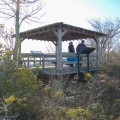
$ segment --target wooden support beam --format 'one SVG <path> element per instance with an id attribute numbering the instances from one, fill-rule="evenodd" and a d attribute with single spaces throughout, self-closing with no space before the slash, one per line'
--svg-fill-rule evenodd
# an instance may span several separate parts
<path id="1" fill-rule="evenodd" d="M 58 38 L 56 46 L 56 53 L 57 67 L 56 65 L 58 75 L 58 79 L 61 83 L 59 86 L 60 90 L 62 86 L 62 68 L 63 70 L 62 66 L 63 68 L 62 63 L 62 38 L 65 33 L 66 33 L 66 29 L 64 32 L 61 28 L 57 29 L 59 30 L 53 31 L 57 37 Z M 61 85 L 61 86 L 60 87 L 60 85 Z"/>
<path id="2" fill-rule="evenodd" d="M 96 48 L 97 60 L 97 67 L 100 67 L 100 42 L 98 38 L 96 36 L 94 39 L 96 43 Z"/>

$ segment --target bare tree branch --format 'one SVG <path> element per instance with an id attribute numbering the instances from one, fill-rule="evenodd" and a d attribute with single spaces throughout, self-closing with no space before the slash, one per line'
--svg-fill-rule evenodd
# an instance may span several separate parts
<path id="1" fill-rule="evenodd" d="M 42 18 L 44 14 L 40 15 L 41 16 L 37 15 L 43 8 L 44 6 L 44 4 L 42 4 L 42 0 L 20 0 L 20 9 L 19 13 L 20 11 L 20 17 L 19 15 L 20 20 L 19 27 L 21 26 L 22 22 L 31 23 L 29 22 L 41 23 L 39 22 L 41 18 Z M 2 0 L 0 3 L 1 9 L 0 11 L 1 15 L 5 15 L 3 16 L 1 16 L 1 17 L 10 19 L 14 17 L 16 17 L 16 0 Z"/>
<path id="2" fill-rule="evenodd" d="M 14 12 L 15 12 L 14 8 L 12 7 L 10 3 L 9 3 L 4 0 L 2 0 L 5 4 L 6 5 Z"/>
<path id="3" fill-rule="evenodd" d="M 120 21 L 118 18 L 114 21 L 113 21 L 110 19 L 106 19 L 106 20 L 101 22 L 101 20 L 99 19 L 93 19 L 89 21 L 89 22 L 94 29 L 99 32 L 102 32 L 107 34 L 107 37 L 103 37 L 99 38 L 100 44 L 100 54 L 101 58 L 105 59 L 104 58 L 105 53 L 106 54 L 108 55 L 107 58 L 109 61 L 109 55 L 110 51 L 115 50 L 115 49 L 118 45 L 119 41 L 118 43 L 120 35 Z"/>

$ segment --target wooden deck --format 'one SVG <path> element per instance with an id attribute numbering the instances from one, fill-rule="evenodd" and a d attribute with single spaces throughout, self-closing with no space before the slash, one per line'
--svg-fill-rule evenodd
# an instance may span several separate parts
<path id="1" fill-rule="evenodd" d="M 22 66 L 27 67 L 29 67 L 33 69 L 35 68 L 39 68 L 46 74 L 58 75 L 60 73 L 65 74 L 78 73 L 78 69 L 79 71 L 80 72 L 95 71 L 99 70 L 99 66 L 97 66 L 97 56 L 94 54 L 90 54 L 89 59 L 89 67 L 88 69 L 87 62 L 87 56 L 84 54 L 80 54 L 79 56 L 81 59 L 78 63 L 78 60 L 69 61 L 69 58 L 78 58 L 78 56 L 76 53 L 62 53 L 62 71 L 58 71 L 56 67 L 57 66 L 56 63 L 57 59 L 56 61 L 56 55 L 51 53 L 47 54 L 37 53 L 22 53 L 22 58 L 20 62 L 22 63 Z M 73 64 L 73 67 L 70 66 L 70 64 Z M 78 64 L 80 64 L 80 67 L 78 67 Z"/>

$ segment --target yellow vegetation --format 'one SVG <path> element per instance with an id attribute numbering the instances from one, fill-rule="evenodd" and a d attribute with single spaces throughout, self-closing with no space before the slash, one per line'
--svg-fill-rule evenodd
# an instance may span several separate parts
<path id="1" fill-rule="evenodd" d="M 11 97 L 5 99 L 5 103 L 10 103 L 16 100 L 17 99 L 13 96 L 9 96 Z"/>
<path id="2" fill-rule="evenodd" d="M 90 111 L 89 113 L 89 111 L 84 109 L 80 107 L 76 107 L 78 108 L 72 108 L 68 109 L 67 114 L 68 114 L 70 118 L 75 119 L 87 117 L 91 117 L 92 115 Z"/>
<path id="3" fill-rule="evenodd" d="M 93 76 L 89 73 L 84 73 L 85 77 L 85 78 L 89 79 L 93 79 Z"/>
<path id="4" fill-rule="evenodd" d="M 59 90 L 55 92 L 54 97 L 57 98 L 61 97 L 63 95 L 63 91 Z"/>

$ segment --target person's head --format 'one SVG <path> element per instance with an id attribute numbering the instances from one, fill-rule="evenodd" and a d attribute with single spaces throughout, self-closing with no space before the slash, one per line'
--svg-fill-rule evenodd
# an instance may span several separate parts
<path id="1" fill-rule="evenodd" d="M 82 39 L 81 44 L 84 44 L 84 40 L 83 41 Z"/>
<path id="2" fill-rule="evenodd" d="M 73 42 L 70 42 L 69 45 L 73 45 Z"/>

